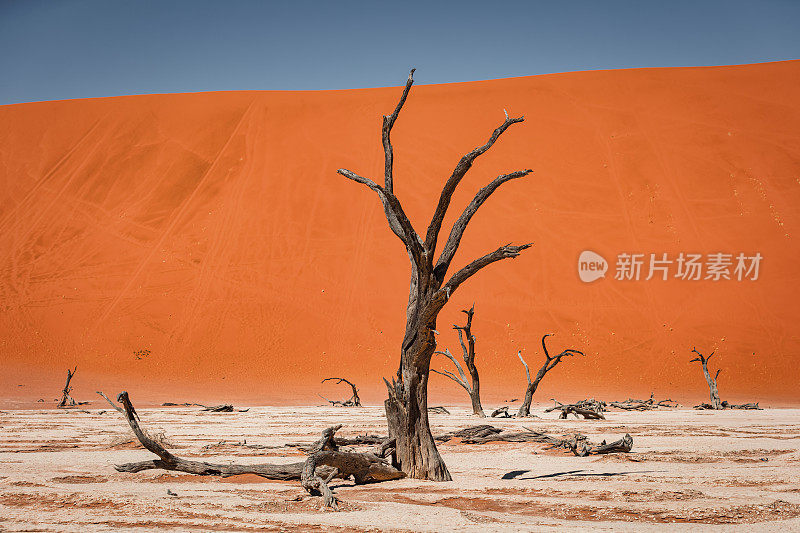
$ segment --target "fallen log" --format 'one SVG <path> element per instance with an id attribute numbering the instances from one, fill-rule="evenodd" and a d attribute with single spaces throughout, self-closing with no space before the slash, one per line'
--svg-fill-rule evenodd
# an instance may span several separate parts
<path id="1" fill-rule="evenodd" d="M 580 415 L 585 419 L 606 419 L 602 412 L 605 408 L 605 403 L 591 399 L 583 400 L 574 404 L 564 404 L 553 399 L 555 406 L 545 409 L 545 412 L 551 412 L 557 410 L 561 411 L 559 417 L 561 419 L 566 419 L 569 414 L 573 414 L 577 419 Z"/>
<path id="2" fill-rule="evenodd" d="M 629 398 L 627 400 L 610 402 L 609 406 L 623 410 L 636 411 L 643 411 L 656 409 L 661 407 L 672 408 L 678 407 L 678 403 L 670 399 L 666 399 L 656 402 L 654 399 L 654 395 L 653 392 L 648 400 L 644 400 Z"/>
<path id="3" fill-rule="evenodd" d="M 308 458 L 302 462 L 286 464 L 272 464 L 266 463 L 250 465 L 218 464 L 183 459 L 174 455 L 144 432 L 139 425 L 139 417 L 131 403 L 127 392 L 121 392 L 116 400 L 123 405 L 125 417 L 138 440 L 144 448 L 158 456 L 159 459 L 115 465 L 116 470 L 122 472 L 138 472 L 149 469 L 162 469 L 200 475 L 218 475 L 224 477 L 241 474 L 254 474 L 268 479 L 281 480 L 300 480 L 303 488 L 313 495 L 319 494 L 325 497 L 325 506 L 336 508 L 336 500 L 327 484 L 335 477 L 346 479 L 352 477 L 357 484 L 404 478 L 405 474 L 391 466 L 385 457 L 394 452 L 393 443 L 386 438 L 377 454 L 340 451 L 333 437 L 341 425 L 325 429 L 320 439 L 314 445 Z"/>
<path id="4" fill-rule="evenodd" d="M 693 407 L 697 410 L 712 410 L 727 409 L 750 410 L 759 410 L 763 409 L 759 407 L 758 402 L 754 403 L 736 404 L 731 404 L 726 401 L 721 401 L 720 407 L 716 407 L 712 404 L 708 403 L 702 403 Z"/>
<path id="5" fill-rule="evenodd" d="M 501 418 L 511 418 L 512 416 L 509 412 L 509 407 L 507 406 L 503 406 L 493 411 L 490 416 L 492 417 Z"/>
<path id="6" fill-rule="evenodd" d="M 464 443 L 468 441 L 465 439 L 477 438 L 481 438 L 503 432 L 502 430 L 493 426 L 487 424 L 477 425 L 446 433 L 433 438 L 440 442 L 446 442 L 454 438 L 461 438 Z"/>
<path id="7" fill-rule="evenodd" d="M 162 406 L 176 407 L 177 406 L 189 407 L 193 406 L 202 407 L 201 411 L 208 412 L 248 412 L 250 408 L 244 409 L 235 409 L 233 405 L 229 404 L 224 404 L 209 406 L 203 404 L 187 402 L 183 403 L 167 402 L 163 402 Z"/>
<path id="8" fill-rule="evenodd" d="M 463 444 L 483 444 L 491 442 L 537 442 L 551 445 L 547 449 L 562 448 L 571 452 L 577 456 L 583 456 L 613 453 L 626 453 L 631 451 L 633 444 L 633 439 L 628 433 L 618 440 L 608 444 L 605 440 L 598 444 L 591 443 L 586 436 L 579 434 L 574 434 L 561 437 L 552 436 L 545 433 L 528 428 L 523 431 L 505 431 L 489 425 L 478 425 L 452 432 L 436 437 L 437 441 L 447 441 L 456 437 L 460 438 Z"/>

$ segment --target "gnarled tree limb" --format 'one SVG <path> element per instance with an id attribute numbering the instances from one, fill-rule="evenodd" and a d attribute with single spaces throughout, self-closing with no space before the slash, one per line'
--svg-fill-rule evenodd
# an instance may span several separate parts
<path id="1" fill-rule="evenodd" d="M 390 133 L 407 98 L 413 83 L 413 75 L 416 70 L 412 68 L 410 72 L 404 89 L 400 99 L 391 115 L 386 115 L 383 117 L 382 136 L 382 140 L 385 156 L 385 190 L 393 194 L 393 150 L 390 139 Z"/>
<path id="2" fill-rule="evenodd" d="M 434 273 L 439 279 L 443 279 L 445 274 L 449 268 L 453 258 L 457 250 L 467 226 L 470 221 L 479 208 L 499 186 L 508 181 L 528 175 L 533 171 L 529 169 L 525 170 L 513 172 L 499 176 L 480 190 L 458 218 L 454 224 L 440 256 L 434 268 Z"/>
<path id="3" fill-rule="evenodd" d="M 471 167 L 475 159 L 490 149 L 500 136 L 513 124 L 525 121 L 524 117 L 510 118 L 506 112 L 506 117 L 503 123 L 495 129 L 487 142 L 463 156 L 446 182 L 441 193 L 440 198 L 429 225 L 426 234 L 425 244 L 427 249 L 434 252 L 441 227 L 454 192 L 466 173 Z"/>
<path id="4" fill-rule="evenodd" d="M 323 379 L 321 383 L 325 383 L 327 381 L 336 381 L 336 385 L 337 384 L 345 383 L 351 387 L 352 393 L 351 398 L 342 402 L 327 400 L 334 405 L 341 405 L 347 407 L 351 406 L 358 407 L 362 406 L 360 399 L 358 395 L 358 389 L 353 383 L 348 380 L 344 378 L 330 377 Z"/>
<path id="5" fill-rule="evenodd" d="M 481 257 L 473 261 L 455 273 L 439 291 L 444 293 L 448 299 L 461 284 L 471 277 L 483 268 L 497 261 L 508 258 L 515 258 L 524 250 L 531 247 L 532 243 L 520 245 L 513 245 L 509 244 L 502 246 L 496 250 Z"/>
<path id="6" fill-rule="evenodd" d="M 219 464 L 187 460 L 174 455 L 139 427 L 139 418 L 130 400 L 127 392 L 121 392 L 117 399 L 123 406 L 126 419 L 137 438 L 146 449 L 159 457 L 158 459 L 114 466 L 117 471 L 124 472 L 138 472 L 149 469 L 162 469 L 200 475 L 211 475 L 228 476 L 242 474 L 254 474 L 268 479 L 283 480 L 301 480 L 302 486 L 312 494 L 320 493 L 325 496 L 325 505 L 335 507 L 336 502 L 327 484 L 334 477 L 348 478 L 352 476 L 356 483 L 383 481 L 403 478 L 405 474 L 392 467 L 382 456 L 370 453 L 359 453 L 340 451 L 334 437 L 335 433 L 342 425 L 334 426 L 325 430 L 321 439 L 314 444 L 306 461 L 287 464 L 255 464 L 251 465 Z M 384 439 L 379 454 L 392 454 L 393 442 Z"/>

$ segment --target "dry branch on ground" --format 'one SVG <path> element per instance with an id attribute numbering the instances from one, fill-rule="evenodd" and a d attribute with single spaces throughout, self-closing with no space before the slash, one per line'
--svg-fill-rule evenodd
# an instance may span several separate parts
<path id="1" fill-rule="evenodd" d="M 573 414 L 577 419 L 581 416 L 585 419 L 605 419 L 603 412 L 605 409 L 605 402 L 603 402 L 592 399 L 583 400 L 573 404 L 564 404 L 553 399 L 555 405 L 549 408 L 545 409 L 545 412 L 560 411 L 559 419 L 566 419 L 569 414 Z"/>
<path id="2" fill-rule="evenodd" d="M 628 434 L 614 442 L 607 444 L 605 440 L 598 444 L 594 444 L 585 436 L 577 433 L 561 437 L 555 437 L 526 427 L 524 431 L 506 431 L 490 425 L 477 425 L 444 434 L 436 438 L 439 442 L 446 442 L 454 438 L 459 438 L 464 444 L 482 444 L 490 442 L 536 442 L 550 444 L 550 449 L 557 448 L 563 448 L 578 456 L 584 456 L 622 452 L 626 453 L 631 451 L 633 444 L 633 438 Z"/>
<path id="3" fill-rule="evenodd" d="M 154 460 L 115 465 L 116 470 L 123 472 L 138 472 L 150 469 L 160 469 L 184 472 L 190 474 L 228 476 L 242 474 L 254 474 L 268 479 L 283 480 L 300 480 L 303 488 L 313 495 L 324 495 L 325 506 L 336 507 L 336 500 L 328 486 L 331 479 L 337 477 L 346 479 L 352 477 L 356 483 L 376 482 L 402 478 L 406 475 L 392 466 L 386 458 L 394 453 L 394 442 L 388 439 L 383 442 L 376 454 L 341 451 L 333 438 L 340 425 L 326 429 L 320 440 L 313 445 L 306 460 L 302 462 L 286 464 L 270 464 L 266 463 L 249 465 L 227 464 L 217 464 L 183 459 L 172 454 L 160 443 L 150 437 L 139 425 L 139 417 L 131 403 L 127 392 L 121 392 L 117 400 L 122 404 L 127 421 L 142 446 L 159 457 Z"/>
<path id="4" fill-rule="evenodd" d="M 161 406 L 170 407 L 176 407 L 180 406 L 189 407 L 193 406 L 202 407 L 201 411 L 230 413 L 231 412 L 248 412 L 250 408 L 244 409 L 235 409 L 232 404 L 221 404 L 212 406 L 208 406 L 203 404 L 187 402 L 183 403 L 165 402 Z"/>

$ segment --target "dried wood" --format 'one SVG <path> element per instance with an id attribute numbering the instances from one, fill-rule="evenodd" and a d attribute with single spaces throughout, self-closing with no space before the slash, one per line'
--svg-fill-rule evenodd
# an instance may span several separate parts
<path id="1" fill-rule="evenodd" d="M 111 407 L 120 413 L 124 414 L 124 410 L 114 403 L 101 391 L 97 391 L 95 392 L 108 402 Z"/>
<path id="2" fill-rule="evenodd" d="M 545 409 L 545 412 L 560 411 L 559 419 L 566 419 L 569 414 L 573 414 L 577 419 L 581 416 L 585 419 L 605 419 L 603 412 L 605 409 L 605 403 L 592 399 L 583 400 L 574 404 L 564 404 L 553 399 L 555 406 Z"/>
<path id="3" fill-rule="evenodd" d="M 633 439 L 628 433 L 618 440 L 608 444 L 604 440 L 599 444 L 594 444 L 588 440 L 586 436 L 579 434 L 573 434 L 562 437 L 556 437 L 526 427 L 524 431 L 507 431 L 488 425 L 477 425 L 441 435 L 437 440 L 445 442 L 457 437 L 465 444 L 482 444 L 490 442 L 536 442 L 549 444 L 551 448 L 561 448 L 569 451 L 578 456 L 585 456 L 620 452 L 624 453 L 631 451 L 633 444 Z"/>
<path id="4" fill-rule="evenodd" d="M 644 400 L 629 398 L 627 400 L 610 402 L 608 405 L 619 409 L 631 411 L 643 411 L 657 409 L 662 407 L 669 408 L 673 408 L 678 407 L 678 403 L 670 399 L 659 400 L 657 403 L 654 399 L 654 395 L 652 392 L 650 398 L 646 400 Z"/>
<path id="5" fill-rule="evenodd" d="M 475 362 L 475 337 L 472 333 L 471 327 L 474 314 L 474 303 L 469 310 L 461 310 L 467 317 L 465 326 L 453 325 L 453 329 L 457 331 L 463 359 L 471 380 L 468 380 L 460 364 L 446 348 L 444 352 L 438 351 L 434 352 L 443 355 L 450 359 L 456 368 L 460 377 L 456 376 L 451 372 L 446 370 L 440 371 L 432 368 L 431 371 L 445 376 L 454 381 L 466 390 L 471 400 L 473 414 L 482 418 L 486 416 L 481 405 L 480 394 L 480 377 Z"/>
<path id="6" fill-rule="evenodd" d="M 344 378 L 329 377 L 322 380 L 322 382 L 338 380 L 336 384 L 345 383 L 350 386 L 352 391 L 351 396 L 348 400 L 340 401 L 333 401 L 323 397 L 334 406 L 353 407 L 361 407 L 362 405 L 358 393 L 357 387 L 350 381 Z"/>
<path id="7" fill-rule="evenodd" d="M 529 417 L 532 398 L 541 381 L 547 373 L 560 363 L 563 358 L 576 355 L 586 355 L 582 352 L 574 349 L 566 349 L 554 357 L 550 355 L 545 342 L 547 337 L 552 336 L 552 334 L 546 334 L 541 338 L 541 343 L 545 356 L 545 361 L 538 371 L 536 376 L 532 381 L 529 368 L 520 351 L 517 354 L 525 369 L 528 384 L 526 390 L 523 402 L 517 413 L 516 417 Z"/>
<path id="8" fill-rule="evenodd" d="M 503 406 L 493 411 L 490 416 L 492 417 L 503 418 L 511 418 L 512 416 L 509 412 L 509 407 L 507 406 Z"/>
<path id="9" fill-rule="evenodd" d="M 714 377 L 712 378 L 708 369 L 708 362 L 715 352 L 714 351 L 706 357 L 694 348 L 691 351 L 699 356 L 689 361 L 692 362 L 700 362 L 704 376 L 708 384 L 711 402 L 710 401 L 711 408 L 716 410 L 723 409 L 721 400 L 720 399 L 717 386 L 717 379 L 722 369 L 718 369 Z"/>
<path id="10" fill-rule="evenodd" d="M 300 480 L 302 487 L 312 494 L 322 494 L 325 498 L 325 505 L 336 508 L 336 500 L 327 484 L 334 476 L 346 479 L 352 477 L 356 483 L 365 483 L 404 478 L 404 473 L 392 467 L 384 457 L 371 453 L 358 453 L 346 451 L 340 451 L 334 439 L 335 433 L 342 425 L 326 429 L 306 460 L 302 462 L 286 464 L 255 464 L 251 465 L 219 464 L 188 460 L 175 456 L 160 443 L 150 437 L 140 428 L 138 415 L 131 403 L 127 392 L 121 392 L 118 397 L 118 402 L 122 404 L 127 421 L 140 443 L 149 451 L 157 455 L 159 459 L 116 465 L 116 470 L 123 472 L 138 472 L 149 469 L 162 469 L 200 475 L 218 475 L 223 477 L 241 474 L 254 474 L 268 479 L 283 480 Z M 378 453 L 390 453 L 392 449 L 389 442 L 385 441 Z"/>
<path id="11" fill-rule="evenodd" d="M 708 367 L 708 362 L 715 352 L 712 353 L 706 357 L 693 347 L 692 352 L 698 355 L 689 362 L 700 362 L 706 380 L 709 387 L 710 399 L 710 403 L 702 403 L 693 407 L 696 409 L 707 410 L 738 409 L 760 409 L 758 403 L 732 404 L 726 401 L 721 401 L 719 396 L 717 384 L 717 379 L 722 369 L 718 369 L 712 379 Z"/>
<path id="12" fill-rule="evenodd" d="M 759 410 L 763 409 L 759 407 L 758 402 L 754 403 L 736 404 L 731 404 L 726 401 L 722 401 L 719 409 L 727 409 L 750 410 Z M 702 403 L 693 407 L 694 409 L 701 410 L 717 410 L 718 408 L 713 405 L 709 403 Z"/>
<path id="13" fill-rule="evenodd" d="M 412 68 L 399 101 L 392 113 L 384 117 L 381 135 L 385 158 L 384 186 L 347 169 L 338 169 L 338 174 L 366 186 L 376 193 L 382 204 L 389 228 L 403 243 L 411 263 L 411 276 L 406 314 L 406 327 L 401 346 L 400 364 L 396 376 L 386 382 L 389 398 L 384 402 L 390 436 L 396 439 L 396 459 L 402 470 L 414 478 L 447 481 L 451 476 L 438 451 L 430 431 L 427 404 L 427 388 L 431 361 L 436 345 L 434 335 L 438 315 L 453 293 L 466 281 L 488 265 L 504 259 L 516 257 L 531 244 L 505 245 L 471 262 L 447 278 L 449 268 L 469 221 L 484 202 L 504 183 L 530 174 L 531 170 L 522 170 L 499 176 L 478 192 L 453 225 L 438 260 L 436 256 L 437 243 L 445 216 L 457 187 L 476 159 L 488 150 L 511 125 L 522 122 L 524 117 L 510 118 L 507 113 L 504 121 L 492 134 L 487 142 L 463 156 L 444 185 L 423 241 L 406 214 L 400 201 L 393 192 L 393 151 L 390 134 L 407 99 L 414 81 Z"/>
<path id="14" fill-rule="evenodd" d="M 64 408 L 73 407 L 79 405 L 71 396 L 70 393 L 72 391 L 71 382 L 77 370 L 77 365 L 73 370 L 67 369 L 67 373 L 66 382 L 64 387 L 62 391 L 62 397 L 59 402 L 57 406 L 59 408 Z M 80 404 L 85 404 L 89 402 L 82 402 Z"/>
<path id="15" fill-rule="evenodd" d="M 192 406 L 201 407 L 201 411 L 210 412 L 219 412 L 223 413 L 238 412 L 248 412 L 250 408 L 244 409 L 235 409 L 233 405 L 229 404 L 221 404 L 212 406 L 208 406 L 203 404 L 188 402 L 183 403 L 165 402 L 161 406 L 169 406 L 173 407 L 178 406 L 183 406 L 188 407 Z"/>

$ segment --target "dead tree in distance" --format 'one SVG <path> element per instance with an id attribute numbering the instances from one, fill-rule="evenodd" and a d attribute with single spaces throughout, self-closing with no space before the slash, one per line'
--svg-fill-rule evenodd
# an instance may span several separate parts
<path id="1" fill-rule="evenodd" d="M 474 414 L 485 419 L 485 414 L 482 407 L 480 397 L 480 386 L 479 375 L 475 363 L 475 338 L 471 331 L 472 320 L 474 315 L 474 303 L 469 310 L 461 310 L 467 317 L 465 326 L 453 325 L 453 329 L 457 331 L 462 351 L 464 361 L 471 378 L 471 385 L 469 382 L 461 365 L 446 348 L 444 352 L 438 351 L 434 353 L 443 355 L 449 358 L 453 363 L 459 373 L 459 377 L 447 370 L 440 371 L 432 368 L 431 371 L 450 378 L 465 389 L 470 397 Z M 466 345 L 464 339 L 465 335 L 467 340 Z"/>
<path id="2" fill-rule="evenodd" d="M 77 369 L 76 366 L 73 370 L 67 369 L 67 376 L 65 385 L 62 392 L 62 397 L 57 406 L 58 408 L 71 407 L 76 406 L 77 402 L 71 397 L 70 393 L 72 389 L 71 385 L 71 381 L 75 374 Z"/>
<path id="3" fill-rule="evenodd" d="M 389 394 L 385 406 L 390 437 L 396 438 L 398 466 L 412 478 L 447 481 L 451 476 L 437 449 L 429 427 L 427 403 L 427 386 L 431 361 L 436 345 L 434 334 L 438 314 L 458 287 L 483 268 L 499 260 L 515 257 L 532 244 L 515 245 L 507 244 L 471 262 L 447 278 L 447 273 L 468 224 L 477 210 L 501 184 L 533 172 L 528 169 L 500 175 L 480 190 L 454 223 L 440 255 L 435 254 L 442 225 L 454 192 L 476 159 L 491 148 L 500 136 L 512 125 L 524 121 L 524 117 L 506 118 L 493 132 L 487 142 L 463 156 L 444 185 L 434 213 L 423 238 L 414 229 L 393 189 L 393 151 L 390 134 L 413 84 L 413 68 L 398 103 L 392 113 L 383 117 L 382 140 L 385 158 L 384 185 L 379 185 L 373 180 L 346 169 L 338 169 L 338 173 L 371 189 L 380 199 L 390 228 L 406 248 L 411 264 L 409 297 L 406 310 L 407 322 L 401 346 L 400 363 L 396 376 L 391 381 L 385 380 Z"/>
<path id="4" fill-rule="evenodd" d="M 517 354 L 525 369 L 528 384 L 523 402 L 518 411 L 517 417 L 530 417 L 530 406 L 532 401 L 532 397 L 546 373 L 553 369 L 556 365 L 560 363 L 563 357 L 577 355 L 586 355 L 582 352 L 574 349 L 567 349 L 555 356 L 550 356 L 549 352 L 546 346 L 545 339 L 553 334 L 545 334 L 541 340 L 542 347 L 546 358 L 542 366 L 538 371 L 534 380 L 531 380 L 529 368 L 522 356 L 520 350 Z"/>
<path id="5" fill-rule="evenodd" d="M 350 399 L 343 401 L 338 401 L 326 400 L 335 405 L 339 405 L 347 407 L 353 406 L 354 407 L 362 407 L 357 388 L 352 382 L 344 378 L 329 377 L 322 380 L 321 383 L 325 383 L 327 381 L 332 381 L 336 380 L 336 384 L 345 383 L 350 386 L 352 390 L 352 394 Z"/>
<path id="6" fill-rule="evenodd" d="M 709 387 L 711 404 L 710 405 L 712 409 L 717 410 L 723 409 L 723 406 L 719 396 L 717 385 L 717 378 L 722 369 L 718 369 L 713 378 L 710 375 L 707 364 L 710 359 L 714 354 L 714 351 L 706 357 L 694 348 L 691 351 L 699 356 L 689 361 L 692 362 L 700 362 L 706 380 Z"/>

